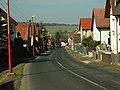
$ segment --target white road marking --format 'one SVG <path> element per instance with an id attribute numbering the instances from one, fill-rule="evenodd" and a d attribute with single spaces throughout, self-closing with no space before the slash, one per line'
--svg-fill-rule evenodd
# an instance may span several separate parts
<path id="1" fill-rule="evenodd" d="M 95 82 L 88 79 L 72 71 L 68 69 L 60 63 L 57 59 L 57 56 L 58 52 L 55 57 L 56 62 L 63 68 L 69 72 L 80 78 L 84 79 L 84 80 L 93 84 L 105 90 L 110 90 L 96 83 Z"/>

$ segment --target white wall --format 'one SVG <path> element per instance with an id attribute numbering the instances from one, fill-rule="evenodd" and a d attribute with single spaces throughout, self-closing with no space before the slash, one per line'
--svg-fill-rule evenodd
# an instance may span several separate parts
<path id="1" fill-rule="evenodd" d="M 83 37 L 84 35 L 86 39 L 88 37 L 92 34 L 91 30 L 90 30 L 85 31 L 84 29 L 83 33 Z"/>
<path id="2" fill-rule="evenodd" d="M 87 32 L 87 37 L 89 37 L 92 33 L 91 29 L 90 31 L 89 29 Z"/>
<path id="3" fill-rule="evenodd" d="M 120 52 L 120 27 L 119 22 L 120 22 L 118 17 L 118 23 L 117 21 L 118 29 L 118 52 Z"/>
<path id="4" fill-rule="evenodd" d="M 104 43 L 108 44 L 109 32 L 110 30 L 109 29 L 101 28 L 101 29 L 96 27 L 95 19 L 94 18 L 93 27 L 93 39 L 96 41 L 100 41 L 101 38 L 101 43 L 102 43 L 106 42 Z M 100 35 L 101 32 L 101 37 Z"/>
<path id="5" fill-rule="evenodd" d="M 117 52 L 117 48 L 116 41 L 117 43 L 116 32 L 116 20 L 115 16 L 112 15 L 112 10 L 111 8 L 110 17 L 110 25 L 111 39 L 111 49 L 114 54 L 118 53 Z"/>
<path id="6" fill-rule="evenodd" d="M 94 18 L 93 27 L 93 40 L 98 41 L 100 41 L 100 32 L 96 26 L 95 20 Z"/>
<path id="7" fill-rule="evenodd" d="M 111 30 L 107 29 L 100 29 L 101 31 L 101 43 L 105 43 L 104 42 L 107 44 L 108 44 L 109 32 Z"/>
<path id="8" fill-rule="evenodd" d="M 80 31 L 81 39 L 81 43 L 82 45 L 83 34 L 82 27 L 80 27 Z"/>

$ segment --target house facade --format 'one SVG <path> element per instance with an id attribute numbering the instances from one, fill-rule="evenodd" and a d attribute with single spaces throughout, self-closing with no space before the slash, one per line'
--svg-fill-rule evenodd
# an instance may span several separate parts
<path id="1" fill-rule="evenodd" d="M 17 23 L 11 16 L 10 19 L 10 31 L 12 32 L 11 36 L 11 40 L 13 43 L 16 36 L 16 27 Z M 0 14 L 3 20 L 7 21 L 7 13 L 3 10 L 0 8 Z M 7 24 L 7 23 L 6 22 L 6 24 Z"/>
<path id="2" fill-rule="evenodd" d="M 93 33 L 91 30 L 92 26 L 92 18 L 80 18 L 80 22 L 79 29 L 81 38 L 81 42 L 84 36 L 84 38 L 92 37 Z"/>
<path id="3" fill-rule="evenodd" d="M 39 40 L 40 36 L 40 28 L 41 27 L 37 26 L 35 28 L 35 39 L 38 43 L 40 39 Z"/>
<path id="4" fill-rule="evenodd" d="M 74 44 L 79 44 L 81 42 L 80 35 L 80 31 L 79 30 L 75 30 L 71 32 L 68 39 L 68 44 L 71 49 L 74 50 Z"/>
<path id="5" fill-rule="evenodd" d="M 106 18 L 110 18 L 110 40 L 111 46 L 110 44 L 112 52 L 115 54 L 119 53 L 120 51 L 120 1 L 118 0 L 106 0 L 106 4 L 105 15 Z"/>
<path id="6" fill-rule="evenodd" d="M 93 36 L 93 40 L 98 41 L 100 41 L 102 45 L 102 43 L 109 45 L 109 42 L 108 41 L 110 37 L 109 36 L 110 29 L 108 28 L 110 27 L 109 22 L 109 18 L 104 18 L 105 10 L 104 8 L 94 8 L 92 14 L 92 23 L 93 27 L 92 25 Z"/>
<path id="7" fill-rule="evenodd" d="M 31 45 L 31 31 L 32 33 L 31 29 L 31 25 L 29 23 L 25 22 L 21 23 L 18 23 L 17 27 L 16 25 L 16 30 L 17 34 L 19 34 L 23 40 L 24 41 L 23 46 L 26 47 L 30 47 Z M 18 37 L 18 36 L 19 35 L 15 36 Z"/>

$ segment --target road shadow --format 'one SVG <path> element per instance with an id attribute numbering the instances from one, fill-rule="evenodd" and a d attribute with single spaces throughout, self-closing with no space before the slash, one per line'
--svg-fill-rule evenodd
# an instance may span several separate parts
<path id="1" fill-rule="evenodd" d="M 53 73 L 65 71 L 65 69 L 54 69 L 56 70 L 50 70 L 41 72 L 33 73 L 25 74 L 22 76 L 31 76 L 40 75 Z"/>
<path id="2" fill-rule="evenodd" d="M 3 71 L 8 70 L 8 67 L 0 67 L 0 73 Z"/>
<path id="3" fill-rule="evenodd" d="M 15 90 L 14 86 L 14 82 L 12 81 L 9 82 L 1 85 L 0 86 L 0 90 Z"/>
<path id="4" fill-rule="evenodd" d="M 33 63 L 46 62 L 52 62 L 53 61 L 54 63 L 54 60 L 48 60 L 44 59 L 40 59 L 38 60 L 29 60 L 29 63 Z"/>

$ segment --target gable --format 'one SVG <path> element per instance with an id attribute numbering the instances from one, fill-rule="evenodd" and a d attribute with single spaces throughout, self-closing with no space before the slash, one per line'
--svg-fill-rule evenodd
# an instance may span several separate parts
<path id="1" fill-rule="evenodd" d="M 16 27 L 16 31 L 19 32 L 23 40 L 28 40 L 28 32 L 27 23 L 19 23 Z"/>
<path id="2" fill-rule="evenodd" d="M 112 8 L 112 14 L 116 16 L 120 16 L 120 0 L 115 0 L 117 1 L 113 0 L 106 0 L 106 4 L 105 13 L 105 18 L 109 18 L 110 16 L 110 11 Z"/>
<path id="3" fill-rule="evenodd" d="M 0 14 L 6 21 L 7 19 L 7 13 L 3 10 L 0 8 Z M 18 24 L 17 23 L 11 16 L 10 18 L 10 23 L 14 24 Z"/>
<path id="4" fill-rule="evenodd" d="M 97 29 L 98 28 L 109 28 L 110 26 L 110 19 L 108 18 L 103 17 L 105 16 L 105 9 L 103 8 L 95 8 L 94 7 L 93 12 L 92 18 L 95 19 Z M 93 23 L 93 22 L 92 21 L 92 23 Z"/>
<path id="5" fill-rule="evenodd" d="M 116 16 L 120 16 L 120 2 L 116 5 L 118 6 L 114 6 L 113 15 Z"/>
<path id="6" fill-rule="evenodd" d="M 114 0 L 106 0 L 106 1 L 105 14 L 105 18 L 109 18 L 110 17 L 109 13 L 110 15 L 110 11 L 112 8 L 112 12 L 115 4 Z"/>
<path id="7" fill-rule="evenodd" d="M 105 11 L 105 18 L 109 18 L 110 17 L 109 13 L 110 15 L 110 8 L 111 8 L 110 4 L 110 0 L 106 0 L 106 4 Z"/>
<path id="8" fill-rule="evenodd" d="M 80 19 L 80 23 L 79 27 L 82 27 L 83 30 L 91 30 L 92 26 L 92 18 L 82 18 Z"/>

